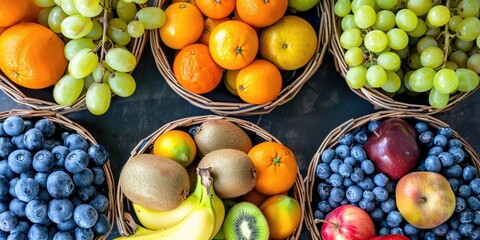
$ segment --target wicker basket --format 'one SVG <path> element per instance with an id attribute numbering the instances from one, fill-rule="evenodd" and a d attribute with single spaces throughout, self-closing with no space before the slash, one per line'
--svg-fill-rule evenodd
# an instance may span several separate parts
<path id="1" fill-rule="evenodd" d="M 50 111 L 21 110 L 18 109 L 13 109 L 9 111 L 0 112 L 0 122 L 4 120 L 10 116 L 19 116 L 25 119 L 48 119 L 66 129 L 77 133 L 83 137 L 91 144 L 96 144 L 97 142 L 89 132 L 84 128 L 78 124 L 58 113 Z M 110 161 L 106 161 L 108 162 L 102 167 L 105 173 L 105 178 L 106 186 L 103 193 L 107 196 L 109 200 L 109 204 L 108 208 L 105 213 L 105 215 L 111 225 L 111 227 L 107 233 L 94 239 L 99 240 L 106 239 L 113 228 L 114 224 L 115 210 L 114 206 L 115 186 L 113 174 L 110 167 Z"/>
<path id="2" fill-rule="evenodd" d="M 191 126 L 197 125 L 212 119 L 221 119 L 229 121 L 237 125 L 249 134 L 253 143 L 258 142 L 269 141 L 280 142 L 280 141 L 260 127 L 247 121 L 234 118 L 208 115 L 206 116 L 189 117 L 181 119 L 168 123 L 157 130 L 138 143 L 138 144 L 131 152 L 130 159 L 136 155 L 148 152 L 152 149 L 154 141 L 163 133 L 176 128 L 187 128 Z M 132 208 L 131 203 L 125 196 L 120 186 L 117 186 L 116 205 L 117 216 L 116 221 L 118 230 L 122 236 L 129 236 L 135 231 L 137 224 L 134 219 L 135 216 L 131 214 Z M 303 179 L 299 171 L 294 184 L 292 193 L 294 198 L 298 201 L 302 210 L 304 210 L 305 192 L 304 190 Z M 297 228 L 287 239 L 291 240 L 299 238 L 302 229 L 304 213 L 302 211 L 301 222 Z"/>
<path id="3" fill-rule="evenodd" d="M 64 114 L 86 109 L 85 97 L 86 93 L 85 91 L 71 106 L 64 106 L 57 104 L 53 98 L 53 86 L 43 89 L 35 90 L 22 87 L 10 81 L 0 70 L 0 89 L 14 101 L 31 109 L 36 110 L 44 110 L 58 112 Z M 132 39 L 128 47 L 129 49 L 135 57 L 138 63 L 146 45 L 150 31 L 148 29 L 141 38 Z M 147 7 L 147 4 L 142 4 L 138 6 L 141 8 Z"/>
<path id="4" fill-rule="evenodd" d="M 445 108 L 439 109 L 431 107 L 428 103 L 428 95 L 422 95 L 415 97 L 402 96 L 398 98 L 392 98 L 382 93 L 379 89 L 363 87 L 359 89 L 354 89 L 350 88 L 354 93 L 373 104 L 376 108 L 389 110 L 408 111 L 431 114 L 447 111 L 453 107 L 458 102 L 468 97 L 480 88 L 479 86 L 474 90 L 467 93 L 462 92 L 458 92 L 450 96 L 449 102 Z M 334 25 L 332 33 L 333 35 L 329 49 L 329 51 L 333 54 L 336 70 L 345 78 L 349 68 L 344 59 L 344 55 L 346 50 L 341 47 L 340 43 L 341 27 L 340 25 L 341 19 L 333 13 L 333 7 L 336 0 L 328 0 L 332 6 L 329 11 L 332 18 L 330 21 Z"/>
<path id="5" fill-rule="evenodd" d="M 322 63 L 330 41 L 331 30 L 328 22 L 331 18 L 328 11 L 329 5 L 329 1 L 321 1 L 311 10 L 313 21 L 319 21 L 317 30 L 318 34 L 316 53 L 308 63 L 303 68 L 283 74 L 284 82 L 283 88 L 276 99 L 271 102 L 263 104 L 251 104 L 244 102 L 239 98 L 234 96 L 225 89 L 219 86 L 210 93 L 202 95 L 193 93 L 183 88 L 177 81 L 173 72 L 173 51 L 161 42 L 159 31 L 155 30 L 150 36 L 150 43 L 156 64 L 160 72 L 168 84 L 175 92 L 195 106 L 209 110 L 219 115 L 257 115 L 270 113 L 276 107 L 284 104 L 289 101 L 299 92 L 302 87 L 316 72 Z M 164 0 L 155 0 L 154 5 L 165 8 L 167 4 Z M 218 84 L 223 86 L 223 83 Z"/>
<path id="6" fill-rule="evenodd" d="M 421 114 L 413 112 L 387 111 L 380 111 L 378 112 L 355 119 L 350 119 L 334 129 L 328 134 L 314 155 L 310 163 L 305 181 L 306 197 L 306 215 L 305 219 L 307 228 L 310 232 L 313 239 L 318 240 L 322 240 L 320 230 L 316 225 L 313 213 L 312 205 L 313 195 L 315 190 L 315 186 L 318 182 L 315 171 L 317 166 L 321 161 L 321 154 L 326 149 L 335 147 L 338 143 L 340 137 L 346 133 L 367 125 L 370 121 L 380 120 L 392 117 L 398 117 L 404 119 L 413 119 L 425 122 L 430 126 L 437 129 L 441 127 L 448 127 L 448 124 L 437 119 L 429 115 Z M 463 144 L 463 148 L 473 162 L 474 166 L 479 170 L 480 164 L 480 160 L 474 149 L 456 132 L 452 130 L 452 138 L 458 138 Z"/>

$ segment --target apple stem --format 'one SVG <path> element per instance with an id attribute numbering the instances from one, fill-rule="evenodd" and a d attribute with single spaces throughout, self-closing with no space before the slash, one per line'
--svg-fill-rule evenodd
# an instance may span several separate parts
<path id="1" fill-rule="evenodd" d="M 315 220 L 314 218 L 314 222 L 315 224 L 322 223 L 326 223 L 334 225 L 338 228 L 338 224 L 333 223 L 333 222 L 322 219 L 320 219 L 316 218 Z"/>

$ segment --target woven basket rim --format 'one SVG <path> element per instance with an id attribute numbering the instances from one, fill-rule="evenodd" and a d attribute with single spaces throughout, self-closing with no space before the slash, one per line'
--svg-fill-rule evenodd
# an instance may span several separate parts
<path id="1" fill-rule="evenodd" d="M 237 125 L 244 130 L 255 134 L 264 141 L 272 141 L 281 143 L 279 140 L 259 126 L 248 121 L 231 117 L 212 115 L 203 115 L 201 116 L 196 116 L 183 118 L 167 123 L 140 141 L 132 151 L 128 161 L 133 157 L 148 150 L 161 133 L 181 127 L 186 127 L 202 123 L 209 120 L 220 119 L 229 121 Z M 136 230 L 136 224 L 134 219 L 130 213 L 131 203 L 125 196 L 122 191 L 120 185 L 117 185 L 116 206 L 116 221 L 118 230 L 122 236 L 129 236 Z M 293 186 L 293 197 L 299 202 L 301 209 L 301 220 L 299 225 L 296 229 L 287 239 L 292 240 L 299 238 L 304 223 L 305 201 L 305 196 L 304 181 L 302 176 L 297 169 L 297 177 Z M 127 209 L 124 209 L 124 203 L 128 204 Z"/>
<path id="2" fill-rule="evenodd" d="M 64 114 L 81 111 L 86 109 L 86 101 L 85 103 L 86 92 L 83 93 L 72 105 L 68 106 L 63 106 L 53 101 L 39 99 L 32 97 L 27 96 L 27 94 L 21 90 L 19 86 L 14 83 L 0 70 L 0 89 L 15 102 L 28 108 L 32 110 L 45 111 L 51 111 L 60 113 Z M 146 30 L 143 36 L 136 38 L 132 38 L 132 40 L 129 44 L 129 48 L 136 59 L 138 65 L 140 59 L 149 39 L 149 35 L 152 30 Z M 147 4 L 136 4 L 140 7 L 143 8 L 147 7 Z M 36 91 L 33 89 L 27 89 L 24 91 Z M 53 89 L 52 94 L 53 96 Z"/>
<path id="3" fill-rule="evenodd" d="M 43 118 L 51 120 L 51 121 L 77 133 L 83 137 L 91 144 L 97 144 L 97 142 L 93 136 L 83 127 L 77 123 L 58 113 L 50 111 L 24 110 L 22 109 L 12 109 L 8 111 L 4 111 L 0 112 L 0 120 L 4 120 L 10 116 L 19 116 L 25 119 L 38 118 Z M 106 164 L 102 167 L 105 173 L 105 178 L 107 185 L 108 192 L 104 192 L 107 196 L 109 200 L 109 205 L 105 213 L 105 217 L 106 216 L 111 226 L 107 233 L 103 235 L 95 237 L 96 240 L 102 240 L 106 239 L 111 232 L 114 226 L 115 221 L 115 200 L 115 183 L 112 171 L 110 165 L 110 160 L 108 160 Z"/>
<path id="4" fill-rule="evenodd" d="M 313 240 L 321 240 L 321 234 L 314 220 L 312 205 L 313 193 L 315 186 L 316 175 L 315 172 L 316 167 L 321 161 L 321 154 L 326 149 L 338 145 L 339 138 L 344 134 L 354 129 L 362 126 L 366 126 L 369 122 L 392 117 L 396 117 L 404 119 L 414 119 L 422 121 L 437 129 L 440 127 L 448 127 L 450 125 L 430 115 L 414 112 L 383 110 L 356 118 L 352 118 L 346 121 L 335 128 L 326 136 L 313 156 L 310 162 L 305 179 L 306 201 L 306 209 L 305 224 L 311 235 Z M 468 142 L 464 139 L 452 128 L 452 137 L 459 139 L 463 144 L 463 148 L 470 157 L 473 162 L 473 165 L 478 169 L 480 169 L 480 160 L 475 150 L 470 146 Z"/>
<path id="5" fill-rule="evenodd" d="M 417 104 L 402 102 L 391 98 L 379 91 L 380 89 L 363 87 L 359 89 L 354 89 L 349 86 L 350 90 L 362 98 L 368 101 L 377 108 L 387 110 L 409 111 L 423 113 L 432 115 L 437 113 L 444 112 L 451 110 L 456 103 L 468 97 L 478 90 L 480 86 L 473 90 L 467 93 L 462 92 L 458 92 L 450 96 L 449 102 L 445 108 L 437 109 L 425 104 Z M 347 72 L 349 68 L 343 57 L 346 51 L 341 47 L 340 42 L 341 29 L 340 22 L 340 18 L 335 15 L 331 6 L 329 15 L 333 19 L 329 19 L 333 26 L 332 37 L 329 47 L 329 51 L 333 56 L 336 71 L 340 73 L 343 78 L 345 79 Z M 328 0 L 331 4 L 332 7 L 336 0 Z M 427 95 L 426 99 L 428 99 Z"/>
<path id="6" fill-rule="evenodd" d="M 320 67 L 327 51 L 331 36 L 331 28 L 329 22 L 332 18 L 327 15 L 332 14 L 326 9 L 329 9 L 329 1 L 320 1 L 316 6 L 317 14 L 320 19 L 320 25 L 318 30 L 316 52 L 315 54 L 305 66 L 303 72 L 291 83 L 283 87 L 278 97 L 274 100 L 268 103 L 262 104 L 251 104 L 244 102 L 236 102 L 214 101 L 202 95 L 193 93 L 183 88 L 176 80 L 171 66 L 168 61 L 167 55 L 161 46 L 160 34 L 158 29 L 153 31 L 150 35 L 150 46 L 158 69 L 165 80 L 172 90 L 193 105 L 203 109 L 209 110 L 216 114 L 224 116 L 237 116 L 258 115 L 270 113 L 275 108 L 288 102 L 299 92 L 302 87 L 317 71 Z M 155 0 L 154 6 L 161 7 L 166 2 L 163 0 Z"/>

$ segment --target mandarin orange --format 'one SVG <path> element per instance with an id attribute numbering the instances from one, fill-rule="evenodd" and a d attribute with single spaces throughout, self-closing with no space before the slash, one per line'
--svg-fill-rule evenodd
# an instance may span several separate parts
<path id="1" fill-rule="evenodd" d="M 282 77 L 278 68 L 272 63 L 262 59 L 256 59 L 250 64 L 239 71 L 236 77 L 236 89 L 239 97 L 245 102 L 253 104 L 264 104 L 273 101 L 279 94 L 282 88 Z"/>

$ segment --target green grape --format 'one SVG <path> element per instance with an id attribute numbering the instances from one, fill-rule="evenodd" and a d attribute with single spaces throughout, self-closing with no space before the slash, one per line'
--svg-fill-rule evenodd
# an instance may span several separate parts
<path id="1" fill-rule="evenodd" d="M 92 77 L 95 82 L 104 82 L 108 81 L 108 79 L 110 75 L 106 68 L 101 65 L 102 64 L 98 64 L 94 71 L 91 73 Z"/>
<path id="2" fill-rule="evenodd" d="M 144 24 L 139 21 L 133 21 L 129 23 L 127 27 L 127 31 L 130 36 L 134 38 L 138 38 L 142 36 L 144 34 L 145 30 L 144 26 L 142 25 Z"/>
<path id="3" fill-rule="evenodd" d="M 381 54 L 377 57 L 377 61 L 378 65 L 379 65 L 386 70 L 393 71 L 395 71 L 399 69 L 401 65 L 401 60 L 400 58 L 396 53 L 392 52 L 386 52 Z"/>
<path id="4" fill-rule="evenodd" d="M 371 8 L 375 7 L 375 0 L 353 0 L 351 3 L 351 8 L 353 13 L 355 13 L 357 9 L 361 6 L 366 5 L 373 7 Z"/>
<path id="5" fill-rule="evenodd" d="M 372 52 L 378 52 L 382 51 L 387 47 L 388 43 L 388 39 L 387 35 L 383 32 L 379 30 L 372 30 L 366 34 L 364 40 L 364 44 L 367 49 Z"/>
<path id="6" fill-rule="evenodd" d="M 419 53 L 423 52 L 423 50 L 429 47 L 433 46 L 437 47 L 438 45 L 438 43 L 435 38 L 428 36 L 424 36 L 426 37 L 422 37 L 418 42 L 416 48 L 417 52 Z"/>
<path id="7" fill-rule="evenodd" d="M 342 18 L 341 23 L 341 27 L 343 31 L 345 31 L 354 28 L 358 28 L 355 23 L 353 14 L 348 14 L 348 15 Z"/>
<path id="8" fill-rule="evenodd" d="M 458 69 L 458 65 L 454 62 L 450 61 L 446 61 L 445 64 L 445 66 L 444 67 L 449 69 L 454 70 Z"/>
<path id="9" fill-rule="evenodd" d="M 400 50 L 408 46 L 409 40 L 408 34 L 403 30 L 398 28 L 393 28 L 386 33 L 388 41 L 388 46 L 393 49 L 396 50 Z"/>
<path id="10" fill-rule="evenodd" d="M 398 0 L 396 5 L 392 8 L 392 11 L 396 12 L 400 10 L 400 9 L 407 8 L 407 4 L 408 0 Z"/>
<path id="11" fill-rule="evenodd" d="M 407 64 L 408 62 L 408 66 L 412 69 L 418 69 L 422 67 L 420 59 L 420 54 L 418 53 L 412 53 L 409 58 Z"/>
<path id="12" fill-rule="evenodd" d="M 462 17 L 458 15 L 455 15 L 451 17 L 448 23 L 448 26 L 450 30 L 456 32 L 457 27 L 458 25 L 463 19 Z"/>
<path id="13" fill-rule="evenodd" d="M 373 7 L 372 7 L 368 5 L 361 5 L 354 13 L 354 20 L 356 25 L 360 28 L 365 29 L 371 27 L 375 23 L 376 19 L 376 13 Z"/>
<path id="14" fill-rule="evenodd" d="M 54 1 L 57 6 L 61 6 L 62 4 L 62 0 L 54 0 Z"/>
<path id="15" fill-rule="evenodd" d="M 91 50 L 87 48 L 86 48 L 79 50 L 72 58 L 68 65 L 68 71 L 71 76 L 75 78 L 83 78 L 90 74 L 94 71 L 98 64 L 99 60 L 98 55 Z"/>
<path id="16" fill-rule="evenodd" d="M 459 3 L 464 0 L 450 0 L 450 6 L 451 8 L 455 8 L 458 7 Z"/>
<path id="17" fill-rule="evenodd" d="M 149 1 L 147 0 L 134 0 L 132 1 L 138 4 L 143 4 Z"/>
<path id="18" fill-rule="evenodd" d="M 127 27 L 128 26 L 126 22 L 119 18 L 113 18 L 109 21 L 109 25 L 107 30 L 108 34 L 108 35 L 112 40 L 115 43 L 122 45 L 127 45 L 131 40 L 131 36 L 128 34 Z"/>
<path id="19" fill-rule="evenodd" d="M 135 91 L 136 87 L 136 83 L 134 79 L 130 74 L 116 71 L 108 78 L 108 84 L 112 92 L 117 95 L 121 97 L 128 97 L 132 95 Z"/>
<path id="20" fill-rule="evenodd" d="M 353 47 L 358 47 L 362 45 L 363 41 L 363 38 L 360 29 L 356 28 L 351 28 L 353 29 L 349 29 L 343 32 L 340 37 L 340 44 L 343 48 L 348 49 L 349 49 Z"/>
<path id="21" fill-rule="evenodd" d="M 467 63 L 467 68 L 471 70 L 472 70 L 478 74 L 480 74 L 480 54 L 474 54 L 469 57 Z"/>
<path id="22" fill-rule="evenodd" d="M 476 45 L 479 49 L 480 47 L 480 35 L 479 35 L 476 40 Z"/>
<path id="23" fill-rule="evenodd" d="M 377 14 L 375 22 L 373 26 L 372 25 L 373 29 L 380 30 L 386 32 L 391 29 L 395 26 L 395 15 L 392 11 L 388 10 L 382 10 L 378 12 L 377 13 Z"/>
<path id="24" fill-rule="evenodd" d="M 136 58 L 130 51 L 119 48 L 111 48 L 111 50 L 110 48 L 105 56 L 105 62 L 113 69 L 117 71 L 124 72 L 129 72 L 133 70 L 135 68 L 136 64 Z"/>
<path id="25" fill-rule="evenodd" d="M 167 18 L 165 13 L 161 8 L 153 7 L 146 7 L 139 10 L 136 15 L 136 19 L 141 22 L 142 22 L 146 30 L 150 30 L 159 28 L 165 24 Z"/>
<path id="26" fill-rule="evenodd" d="M 48 7 L 52 7 L 56 5 L 55 2 L 56 1 L 50 0 L 33 0 L 34 3 L 38 6 L 44 8 Z"/>
<path id="27" fill-rule="evenodd" d="M 402 82 L 399 76 L 393 71 L 386 71 L 387 79 L 384 85 L 381 86 L 381 90 L 382 89 L 387 92 L 392 93 L 393 93 L 397 92 L 400 88 Z"/>
<path id="28" fill-rule="evenodd" d="M 376 6 L 380 7 L 382 9 L 391 9 L 395 7 L 398 1 L 396 0 L 377 0 L 376 1 L 375 0 Z"/>
<path id="29" fill-rule="evenodd" d="M 100 0 L 87 0 L 89 1 L 83 0 L 74 0 L 74 3 L 76 8 L 81 15 L 88 17 L 94 17 L 99 15 L 103 10 L 103 8 L 100 3 Z"/>
<path id="30" fill-rule="evenodd" d="M 478 46 L 474 45 L 468 52 L 468 55 L 471 56 L 475 54 L 480 53 L 480 48 Z"/>
<path id="31" fill-rule="evenodd" d="M 414 37 L 419 37 L 424 36 L 427 30 L 427 28 L 426 24 L 424 20 L 420 18 L 418 18 L 417 26 L 411 31 L 407 32 L 409 36 Z"/>
<path id="32" fill-rule="evenodd" d="M 354 47 L 349 49 L 345 52 L 344 58 L 346 63 L 351 67 L 359 65 L 363 63 L 365 59 L 363 53 L 363 51 L 358 47 Z"/>
<path id="33" fill-rule="evenodd" d="M 462 51 L 467 52 L 473 47 L 474 43 L 473 41 L 469 41 L 467 42 L 457 38 L 457 39 L 454 40 L 454 45 L 457 50 L 461 50 Z"/>
<path id="34" fill-rule="evenodd" d="M 367 82 L 369 85 L 375 88 L 378 88 L 385 84 L 387 80 L 387 77 L 386 72 L 381 66 L 377 65 L 372 65 L 374 66 L 370 66 L 367 70 L 366 76 Z"/>
<path id="35" fill-rule="evenodd" d="M 432 0 L 409 0 L 407 4 L 407 8 L 414 12 L 417 16 L 422 16 L 428 13 L 432 6 L 433 5 Z"/>
<path id="36" fill-rule="evenodd" d="M 435 74 L 433 84 L 434 84 L 434 88 L 439 92 L 444 94 L 448 94 L 452 93 L 457 90 L 458 84 L 459 84 L 459 80 L 457 75 L 454 70 L 446 68 L 440 70 Z"/>
<path id="37" fill-rule="evenodd" d="M 445 108 L 447 105 L 449 101 L 449 94 L 445 94 L 441 93 L 434 88 L 433 87 L 430 91 L 429 96 L 429 104 L 434 108 L 438 109 Z"/>
<path id="38" fill-rule="evenodd" d="M 465 41 L 471 41 L 476 40 L 476 39 L 480 34 L 480 21 L 478 18 L 474 17 L 469 17 L 464 19 L 457 25 L 457 27 L 456 32 L 459 38 Z"/>
<path id="39" fill-rule="evenodd" d="M 88 89 L 86 95 L 86 106 L 87 108 L 92 114 L 97 115 L 101 115 L 105 113 L 109 108 L 111 100 L 111 92 L 109 87 L 107 83 L 102 83 L 94 82 Z"/>
<path id="40" fill-rule="evenodd" d="M 479 5 L 478 0 L 464 0 L 460 2 L 457 8 L 457 14 L 464 18 L 470 17 L 474 17 L 477 13 L 478 14 L 479 9 Z"/>
<path id="41" fill-rule="evenodd" d="M 469 69 L 461 68 L 460 68 L 455 71 L 459 80 L 458 88 L 458 91 L 465 92 L 469 92 L 475 89 L 479 86 L 479 78 L 477 74 L 473 71 Z"/>
<path id="42" fill-rule="evenodd" d="M 101 38 L 103 34 L 103 27 L 101 23 L 97 20 L 96 20 L 92 22 L 93 25 L 91 30 L 85 37 L 93 40 L 97 40 L 101 39 Z"/>
<path id="43" fill-rule="evenodd" d="M 450 18 L 450 9 L 445 6 L 441 5 L 437 5 L 430 9 L 427 16 L 427 20 L 432 26 L 437 27 L 443 26 L 449 22 Z"/>
<path id="44" fill-rule="evenodd" d="M 345 77 L 348 86 L 353 89 L 359 89 L 364 86 L 367 80 L 366 81 L 366 76 L 367 70 L 364 66 L 360 65 L 358 65 L 348 69 L 347 73 L 346 78 Z"/>
<path id="45" fill-rule="evenodd" d="M 468 57 L 467 53 L 466 53 L 462 51 L 458 50 L 451 53 L 449 57 L 449 60 L 453 62 L 460 68 L 464 68 L 467 66 L 467 62 L 469 57 Z"/>
<path id="46" fill-rule="evenodd" d="M 350 0 L 338 0 L 334 5 L 334 12 L 336 16 L 340 17 L 344 17 L 350 13 L 351 11 L 351 4 Z"/>
<path id="47" fill-rule="evenodd" d="M 50 14 L 53 8 L 54 7 L 50 7 L 48 8 L 42 8 L 38 14 L 37 21 L 40 25 L 47 27 L 49 27 L 48 20 Z"/>
<path id="48" fill-rule="evenodd" d="M 407 32 L 415 29 L 418 23 L 418 18 L 415 13 L 411 10 L 407 9 L 401 9 L 396 13 L 396 17 L 395 19 L 397 27 Z"/>
<path id="49" fill-rule="evenodd" d="M 426 67 L 435 68 L 439 67 L 443 64 L 444 60 L 444 56 L 443 52 L 439 47 L 431 46 L 432 47 L 428 47 L 422 51 L 420 55 L 420 59 L 422 66 Z"/>
<path id="50" fill-rule="evenodd" d="M 93 24 L 91 20 L 91 19 L 81 15 L 71 15 L 73 16 L 69 16 L 63 20 L 60 26 L 62 34 L 66 37 L 72 39 L 76 39 L 85 37 L 91 30 L 93 28 Z"/>
<path id="51" fill-rule="evenodd" d="M 408 46 L 404 48 L 399 50 L 393 50 L 392 52 L 396 53 L 401 59 L 403 59 L 407 57 L 410 51 L 409 47 Z"/>
<path id="52" fill-rule="evenodd" d="M 419 92 L 424 92 L 428 91 L 433 87 L 433 83 L 434 77 L 436 73 L 434 69 L 426 67 L 424 67 L 416 70 L 410 75 L 409 80 L 409 85 L 412 90 L 412 91 Z"/>
<path id="53" fill-rule="evenodd" d="M 414 92 L 410 85 L 409 81 L 411 76 L 415 70 L 411 70 L 406 73 L 405 74 L 403 78 L 403 84 L 407 90 Z"/>
<path id="54" fill-rule="evenodd" d="M 80 14 L 80 13 L 76 7 L 74 1 L 75 0 L 62 0 L 62 2 L 61 6 L 64 12 L 71 16 L 72 15 Z"/>
<path id="55" fill-rule="evenodd" d="M 134 20 L 137 13 L 137 7 L 135 3 L 131 2 L 119 1 L 116 6 L 116 10 L 118 17 L 128 23 Z"/>
<path id="56" fill-rule="evenodd" d="M 96 46 L 91 39 L 84 38 L 80 38 L 78 39 L 73 39 L 66 43 L 65 47 L 64 48 L 64 54 L 66 58 L 70 61 L 77 52 L 83 49 L 88 49 L 93 50 Z"/>
<path id="57" fill-rule="evenodd" d="M 60 79 L 54 86 L 53 92 L 53 96 L 56 103 L 63 106 L 71 106 L 77 100 L 81 93 L 83 89 L 84 85 L 84 80 L 75 78 L 67 74 Z"/>
<path id="58" fill-rule="evenodd" d="M 427 31 L 425 32 L 425 36 L 427 36 L 436 37 L 440 35 L 441 31 L 441 29 L 439 28 L 428 28 L 427 26 Z"/>
<path id="59" fill-rule="evenodd" d="M 89 75 L 82 80 L 84 80 L 84 84 L 83 85 L 85 90 L 89 90 L 87 89 L 96 81 L 93 78 L 92 74 Z"/>
<path id="60" fill-rule="evenodd" d="M 64 19 L 68 17 L 68 15 L 63 11 L 61 7 L 57 6 L 56 6 L 54 7 L 53 7 L 49 14 L 48 19 L 48 25 L 50 29 L 56 33 L 61 33 L 61 24 Z"/>
<path id="61" fill-rule="evenodd" d="M 396 94 L 404 94 L 406 91 L 407 90 L 405 86 L 401 80 L 400 88 L 397 90 Z"/>

